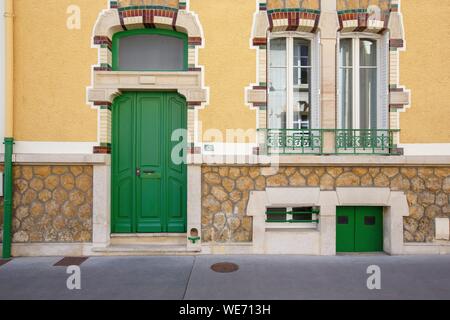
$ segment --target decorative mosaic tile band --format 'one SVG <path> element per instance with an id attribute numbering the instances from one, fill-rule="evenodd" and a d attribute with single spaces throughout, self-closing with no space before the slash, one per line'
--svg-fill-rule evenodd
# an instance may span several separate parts
<path id="1" fill-rule="evenodd" d="M 388 28 L 389 19 L 391 11 L 398 11 L 398 3 L 391 0 L 338 0 L 337 4 L 337 8 L 340 25 L 340 32 L 368 32 L 381 33 Z"/>
<path id="2" fill-rule="evenodd" d="M 379 19 L 371 19 L 371 13 L 368 13 L 366 9 L 364 12 L 352 13 L 338 13 L 340 28 L 340 32 L 372 32 L 379 33 L 383 32 L 388 28 L 389 18 L 389 12 L 381 15 Z"/>
<path id="3" fill-rule="evenodd" d="M 97 146 L 95 147 L 94 148 L 94 154 L 111 154 L 111 147 Z"/>
<path id="4" fill-rule="evenodd" d="M 165 7 L 174 9 L 178 9 L 180 6 L 180 2 L 179 0 L 110 0 L 110 8 L 117 8 L 140 7 Z M 181 3 L 187 4 L 183 1 Z"/>
<path id="5" fill-rule="evenodd" d="M 189 37 L 188 41 L 188 45 L 191 46 L 201 46 L 202 44 L 202 38 L 200 37 Z"/>
<path id="6" fill-rule="evenodd" d="M 390 39 L 390 48 L 395 48 L 395 49 L 399 48 L 403 48 L 404 46 L 404 40 L 402 39 Z"/>
<path id="7" fill-rule="evenodd" d="M 269 29 L 271 32 L 282 31 L 293 31 L 314 32 L 318 28 L 320 16 L 320 12 L 313 12 L 309 10 L 299 9 L 284 9 L 281 11 L 276 10 L 274 11 L 268 11 L 268 15 L 270 27 Z"/>
<path id="8" fill-rule="evenodd" d="M 168 8 L 162 9 L 133 9 L 127 8 L 125 9 L 119 9 L 119 14 L 120 20 L 124 30 L 127 30 L 126 24 L 143 24 L 144 27 L 149 28 L 155 28 L 157 24 L 171 25 L 175 31 L 176 25 L 177 15 L 177 10 L 167 9 Z"/>
<path id="9" fill-rule="evenodd" d="M 94 39 L 94 44 L 97 45 L 107 46 L 111 51 L 112 49 L 112 43 L 110 39 L 108 37 L 104 36 L 95 36 Z"/>

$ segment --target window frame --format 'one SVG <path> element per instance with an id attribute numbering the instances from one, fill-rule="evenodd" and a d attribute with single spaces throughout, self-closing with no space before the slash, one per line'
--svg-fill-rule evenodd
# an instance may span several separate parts
<path id="1" fill-rule="evenodd" d="M 341 64 L 340 53 L 341 48 L 340 41 L 346 39 L 352 39 L 352 88 L 353 92 L 352 97 L 352 129 L 357 130 L 361 129 L 360 115 L 361 115 L 360 93 L 361 87 L 360 76 L 361 72 L 360 55 L 360 46 L 361 40 L 368 39 L 376 42 L 377 50 L 376 64 L 377 76 L 377 128 L 371 128 L 380 130 L 389 128 L 388 120 L 384 113 L 383 108 L 388 108 L 390 102 L 384 100 L 388 97 L 389 83 L 389 62 L 387 61 L 389 54 L 389 47 L 386 42 L 389 37 L 387 33 L 381 35 L 364 32 L 353 32 L 351 33 L 343 33 L 339 34 L 337 48 L 337 104 L 338 108 L 337 113 L 338 117 L 337 122 L 337 129 L 351 129 L 343 127 L 343 107 L 341 98 L 343 93 L 341 91 L 341 71 L 343 67 Z M 371 120 L 369 111 L 369 124 Z M 386 79 L 386 84 L 381 80 Z M 367 69 L 368 67 L 363 67 Z M 383 72 L 385 73 L 383 77 Z"/>
<path id="2" fill-rule="evenodd" d="M 112 40 L 112 71 L 137 72 L 179 72 L 188 71 L 188 36 L 184 33 L 179 32 L 172 30 L 160 29 L 154 28 L 149 29 L 137 29 L 122 31 L 114 34 Z M 183 41 L 183 70 L 159 70 L 159 69 L 134 71 L 130 70 L 119 70 L 120 40 L 124 38 L 138 35 L 157 35 L 177 38 Z"/>
<path id="3" fill-rule="evenodd" d="M 320 98 L 315 98 L 316 95 L 320 97 L 320 45 L 320 34 L 295 31 L 282 31 L 280 32 L 269 32 L 267 37 L 268 41 L 267 46 L 267 97 L 267 121 L 266 125 L 270 130 L 269 122 L 270 101 L 269 97 L 270 71 L 271 41 L 275 39 L 286 38 L 286 66 L 287 70 L 286 75 L 286 84 L 287 88 L 286 97 L 286 128 L 281 129 L 294 129 L 294 109 L 293 105 L 294 95 L 294 49 L 294 39 L 304 40 L 309 42 L 310 50 L 310 59 L 309 63 L 310 67 L 310 86 L 309 91 L 310 109 L 309 130 L 316 129 L 320 129 Z M 298 130 L 302 130 L 300 127 Z"/>

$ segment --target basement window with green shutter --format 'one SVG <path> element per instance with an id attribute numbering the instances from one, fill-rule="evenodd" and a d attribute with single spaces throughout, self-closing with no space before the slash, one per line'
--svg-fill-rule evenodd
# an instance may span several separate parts
<path id="1" fill-rule="evenodd" d="M 292 223 L 317 224 L 319 221 L 319 209 L 312 207 L 289 207 L 285 208 L 267 208 L 266 215 L 266 223 Z"/>

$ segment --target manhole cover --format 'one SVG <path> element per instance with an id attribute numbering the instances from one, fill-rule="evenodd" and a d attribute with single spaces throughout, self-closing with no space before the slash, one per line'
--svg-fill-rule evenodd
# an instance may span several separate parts
<path id="1" fill-rule="evenodd" d="M 54 266 L 59 267 L 79 266 L 83 263 L 89 258 L 86 257 L 66 257 L 61 260 L 57 262 Z"/>
<path id="2" fill-rule="evenodd" d="M 222 263 L 218 263 L 211 266 L 211 269 L 216 272 L 221 273 L 230 273 L 235 272 L 239 270 L 239 266 L 238 265 L 233 263 L 224 262 Z"/>

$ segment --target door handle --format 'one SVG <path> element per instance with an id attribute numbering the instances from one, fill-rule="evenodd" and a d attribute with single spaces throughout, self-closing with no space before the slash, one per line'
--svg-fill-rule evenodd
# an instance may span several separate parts
<path id="1" fill-rule="evenodd" d="M 136 171 L 136 175 L 137 177 L 141 177 L 142 173 L 145 174 L 149 174 L 149 175 L 151 174 L 152 175 L 156 173 L 156 171 L 152 170 L 142 170 L 139 168 L 137 168 Z"/>

